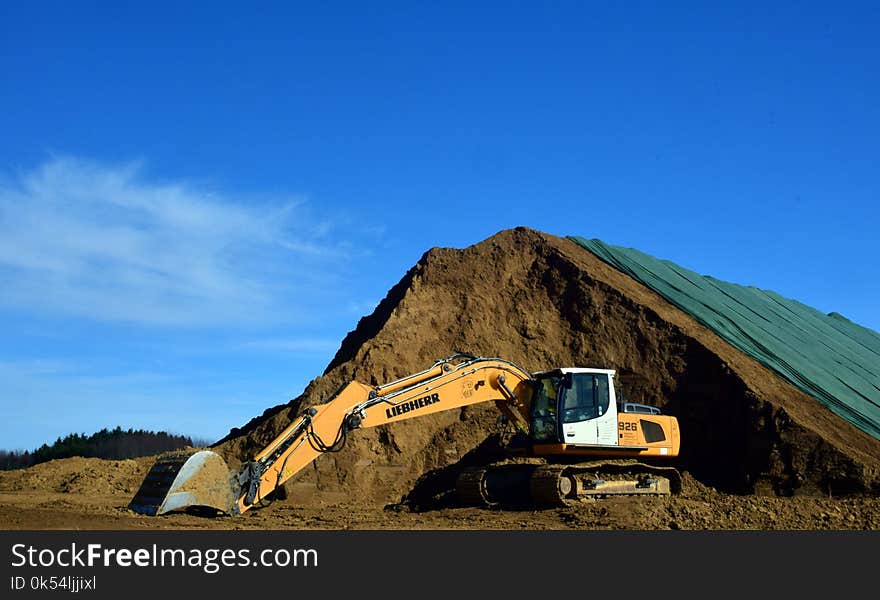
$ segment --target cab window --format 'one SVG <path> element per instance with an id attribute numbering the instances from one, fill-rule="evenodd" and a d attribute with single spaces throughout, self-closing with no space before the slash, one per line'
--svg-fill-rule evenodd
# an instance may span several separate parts
<path id="1" fill-rule="evenodd" d="M 609 384 L 607 374 L 575 373 L 566 376 L 563 388 L 562 423 L 574 423 L 597 418 L 603 415 L 607 412 L 610 403 Z"/>

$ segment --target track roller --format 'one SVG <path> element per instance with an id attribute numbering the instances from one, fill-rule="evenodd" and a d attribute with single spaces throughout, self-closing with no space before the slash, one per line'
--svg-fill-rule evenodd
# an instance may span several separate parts
<path id="1" fill-rule="evenodd" d="M 573 495 L 577 489 L 577 482 L 573 479 L 564 474 L 564 467 L 546 465 L 537 467 L 532 474 L 530 480 L 530 489 L 531 499 L 536 505 L 551 506 L 561 506 L 565 504 L 565 500 Z"/>
<path id="2" fill-rule="evenodd" d="M 486 487 L 486 474 L 487 470 L 484 468 L 470 468 L 464 470 L 458 477 L 456 483 L 455 490 L 457 497 L 461 503 L 467 505 L 488 506 L 493 504 L 489 497 Z"/>

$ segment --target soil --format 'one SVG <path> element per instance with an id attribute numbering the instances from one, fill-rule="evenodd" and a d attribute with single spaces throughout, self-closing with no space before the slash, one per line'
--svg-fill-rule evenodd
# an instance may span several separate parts
<path id="1" fill-rule="evenodd" d="M 728 495 L 706 487 L 686 476 L 683 493 L 673 497 L 626 497 L 582 502 L 565 507 L 540 510 L 509 510 L 453 507 L 422 511 L 402 509 L 399 505 L 383 506 L 324 499 L 303 504 L 291 501 L 274 503 L 265 509 L 256 509 L 236 517 L 206 517 L 180 513 L 148 518 L 126 508 L 152 461 L 148 458 L 134 461 L 87 461 L 88 477 L 76 479 L 92 486 L 88 491 L 59 491 L 84 466 L 83 459 L 62 459 L 41 465 L 44 479 L 38 482 L 25 471 L 1 473 L 0 482 L 0 523 L 3 529 L 165 530 L 170 529 L 280 529 L 462 530 L 485 529 L 520 530 L 593 530 L 616 529 L 639 530 L 880 530 L 880 498 L 863 496 L 838 498 Z"/>
<path id="2" fill-rule="evenodd" d="M 680 496 L 657 498 L 615 498 L 538 511 L 461 508 L 448 503 L 421 503 L 418 498 L 437 498 L 461 466 L 492 459 L 490 440 L 497 430 L 495 406 L 475 406 L 352 433 L 342 451 L 322 456 L 286 484 L 288 499 L 234 518 L 205 519 L 187 515 L 142 518 L 125 508 L 153 460 L 119 461 L 69 459 L 0 475 L 0 520 L 10 528 L 183 528 L 572 529 L 876 529 L 880 524 L 880 441 L 858 430 L 721 339 L 644 286 L 606 264 L 574 242 L 525 228 L 504 231 L 467 249 L 434 248 L 426 254 L 344 340 L 327 369 L 295 401 L 271 408 L 213 446 L 233 468 L 261 449 L 306 408 L 323 402 L 351 378 L 373 386 L 425 369 L 436 361 L 460 351 L 509 359 L 531 372 L 561 366 L 592 366 L 617 369 L 619 386 L 627 400 L 656 406 L 679 418 L 682 434 L 682 455 L 671 464 L 682 472 L 686 484 Z"/>

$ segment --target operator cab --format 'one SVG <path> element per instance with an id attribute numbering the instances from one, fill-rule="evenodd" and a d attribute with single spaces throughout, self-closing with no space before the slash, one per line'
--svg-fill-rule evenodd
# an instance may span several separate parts
<path id="1" fill-rule="evenodd" d="M 561 443 L 577 445 L 618 445 L 617 420 L 617 403 L 613 381 L 615 370 L 584 368 L 567 368 L 533 374 L 536 381 L 531 414 L 531 436 L 533 441 L 539 443 Z"/>

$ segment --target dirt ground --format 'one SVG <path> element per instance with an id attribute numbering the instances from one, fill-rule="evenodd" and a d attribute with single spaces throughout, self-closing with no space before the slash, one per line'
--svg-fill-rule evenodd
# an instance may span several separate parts
<path id="1" fill-rule="evenodd" d="M 720 493 L 686 476 L 681 494 L 673 497 L 622 497 L 587 501 L 563 507 L 539 510 L 505 510 L 493 508 L 454 507 L 415 512 L 398 506 L 360 503 L 331 494 L 311 496 L 305 505 L 292 498 L 234 517 L 207 517 L 179 513 L 150 518 L 133 512 L 126 507 L 152 462 L 150 458 L 122 461 L 75 458 L 53 461 L 26 470 L 0 473 L 0 523 L 3 529 L 115 530 L 120 529 L 332 529 L 407 530 L 414 529 L 593 530 L 616 529 L 639 530 L 880 530 L 880 498 L 866 496 L 837 498 L 737 495 Z"/>
<path id="2" fill-rule="evenodd" d="M 131 496 L 121 494 L 96 496 L 38 492 L 0 493 L 0 519 L 3 529 L 64 529 L 68 530 L 169 529 L 331 529 L 408 530 L 412 529 L 595 530 L 613 529 L 644 530 L 684 529 L 689 530 L 880 530 L 880 498 L 839 499 L 759 497 L 742 497 L 720 494 L 712 497 L 640 498 L 617 498 L 593 501 L 563 508 L 523 511 L 471 508 L 454 508 L 422 512 L 394 511 L 382 507 L 340 504 L 300 507 L 292 503 L 279 503 L 235 517 L 208 518 L 183 514 L 151 517 L 136 514 L 126 508 Z"/>

